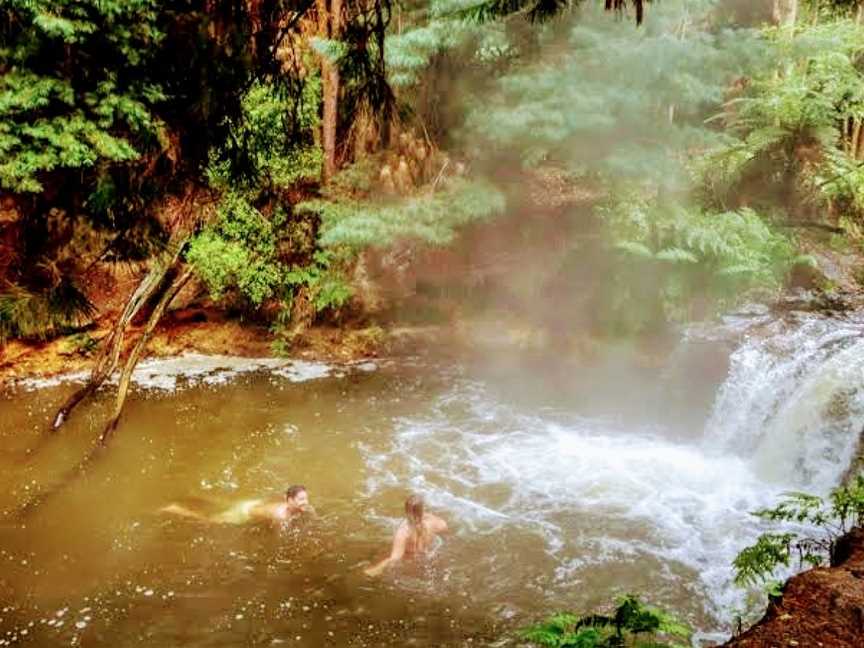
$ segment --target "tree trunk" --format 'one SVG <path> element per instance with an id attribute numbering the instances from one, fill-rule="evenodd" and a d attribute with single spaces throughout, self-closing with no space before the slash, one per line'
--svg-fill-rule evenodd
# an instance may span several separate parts
<path id="1" fill-rule="evenodd" d="M 860 119 L 853 119 L 854 126 L 853 126 L 850 144 L 848 151 L 855 159 L 858 159 L 858 153 L 860 146 L 862 123 Z"/>
<path id="2" fill-rule="evenodd" d="M 798 11 L 798 0 L 773 0 L 772 18 L 777 26 L 786 27 L 790 27 L 795 25 L 797 21 Z"/>
<path id="3" fill-rule="evenodd" d="M 856 148 L 852 152 L 853 157 L 857 161 L 861 161 L 864 157 L 864 124 L 859 120 L 859 136 Z"/>
<path id="4" fill-rule="evenodd" d="M 71 395 L 59 409 L 52 422 L 51 431 L 56 432 L 63 424 L 77 405 L 95 392 L 116 369 L 123 348 L 126 331 L 133 320 L 157 292 L 170 268 L 176 265 L 189 238 L 199 223 L 204 221 L 212 211 L 212 196 L 207 192 L 191 186 L 182 197 L 170 197 L 159 210 L 160 221 L 171 233 L 169 240 L 163 251 L 155 258 L 149 271 L 126 302 L 123 310 L 103 344 L 97 356 L 87 384 Z"/>
<path id="5" fill-rule="evenodd" d="M 321 66 L 322 72 L 323 98 L 322 134 L 324 155 L 323 178 L 325 183 L 329 181 L 335 173 L 337 168 L 336 151 L 336 141 L 338 118 L 338 99 L 340 82 L 338 64 L 333 62 L 322 56 Z M 341 34 L 341 24 L 342 0 L 330 0 L 329 8 L 327 0 L 317 0 L 319 36 L 333 40 L 338 40 Z"/>
<path id="6" fill-rule="evenodd" d="M 96 442 L 90 450 L 74 467 L 69 470 L 55 483 L 46 489 L 34 494 L 18 511 L 20 516 L 26 516 L 45 502 L 75 479 L 81 476 L 92 462 L 101 455 L 110 437 L 117 428 L 125 401 L 133 371 L 145 349 L 151 335 L 167 308 L 182 288 L 194 274 L 192 268 L 186 268 L 180 274 L 162 293 L 148 320 L 144 330 L 125 363 L 121 376 L 113 413 Z M 96 390 L 88 384 L 89 394 Z M 168 273 L 167 267 L 161 277 Z M 76 402 L 81 402 L 83 395 Z M 142 283 L 146 282 L 150 275 Z M 161 279 L 157 285 L 161 285 Z"/>

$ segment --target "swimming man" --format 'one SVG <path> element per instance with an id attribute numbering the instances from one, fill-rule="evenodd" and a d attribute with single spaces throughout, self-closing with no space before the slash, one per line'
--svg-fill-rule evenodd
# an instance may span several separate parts
<path id="1" fill-rule="evenodd" d="M 424 512 L 424 502 L 421 496 L 413 495 L 405 501 L 405 518 L 395 532 L 390 556 L 371 567 L 364 570 L 368 576 L 378 576 L 384 571 L 404 558 L 419 556 L 429 551 L 435 538 L 448 530 L 446 522 L 436 515 Z"/>
<path id="2" fill-rule="evenodd" d="M 307 489 L 302 485 L 291 485 L 286 491 L 283 501 L 276 501 L 261 499 L 244 500 L 222 512 L 215 515 L 206 515 L 198 513 L 178 504 L 172 504 L 161 509 L 160 511 L 211 522 L 233 524 L 240 524 L 252 521 L 290 522 L 304 514 L 315 512 L 309 501 Z"/>

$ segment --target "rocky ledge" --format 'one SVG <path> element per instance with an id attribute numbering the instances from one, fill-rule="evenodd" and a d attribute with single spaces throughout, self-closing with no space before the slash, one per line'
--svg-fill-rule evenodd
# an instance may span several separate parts
<path id="1" fill-rule="evenodd" d="M 724 648 L 783 648 L 797 646 L 801 648 L 864 648 L 864 528 L 857 528 L 840 540 L 834 565 L 830 567 L 812 569 L 791 578 L 783 589 L 782 596 L 772 600 L 763 618 L 748 630 L 724 644 Z"/>

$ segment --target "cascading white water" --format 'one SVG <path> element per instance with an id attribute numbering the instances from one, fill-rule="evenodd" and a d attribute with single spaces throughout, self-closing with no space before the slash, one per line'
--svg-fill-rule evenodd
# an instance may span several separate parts
<path id="1" fill-rule="evenodd" d="M 833 488 L 854 457 L 864 425 L 864 322 L 856 318 L 845 320 L 816 317 L 807 317 L 793 324 L 774 322 L 772 334 L 750 338 L 732 355 L 730 376 L 721 389 L 711 418 L 706 428 L 706 443 L 722 451 L 750 457 L 753 470 L 761 479 L 822 494 Z"/>
<path id="2" fill-rule="evenodd" d="M 557 407 L 530 411 L 502 400 L 487 383 L 462 377 L 422 415 L 398 419 L 393 444 L 387 451 L 367 451 L 369 494 L 411 486 L 456 521 L 462 533 L 496 538 L 501 560 L 518 560 L 520 549 L 506 544 L 517 528 L 541 540 L 554 567 L 544 586 L 553 607 L 578 583 L 592 588 L 605 568 L 630 564 L 615 586 L 631 590 L 646 572 L 655 594 L 664 587 L 693 593 L 714 625 L 729 628 L 734 612 L 743 608 L 744 593 L 733 586 L 731 560 L 763 530 L 750 512 L 774 504 L 785 490 L 806 489 L 822 492 L 837 484 L 853 456 L 864 420 L 864 341 L 861 321 L 812 318 L 790 323 L 776 322 L 747 338 L 732 355 L 729 376 L 721 388 L 703 435 L 687 443 L 656 424 L 637 429 L 612 420 L 585 418 Z M 513 583 L 499 591 L 490 583 L 487 597 L 504 596 Z"/>

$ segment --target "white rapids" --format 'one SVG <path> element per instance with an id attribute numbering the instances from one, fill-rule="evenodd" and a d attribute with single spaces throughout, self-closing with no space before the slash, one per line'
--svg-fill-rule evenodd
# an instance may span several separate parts
<path id="1" fill-rule="evenodd" d="M 732 616 L 745 606 L 745 593 L 733 586 L 731 560 L 763 530 L 750 512 L 774 504 L 784 491 L 807 490 L 823 494 L 838 483 L 857 449 L 864 420 L 864 326 L 860 321 L 813 318 L 774 323 L 760 335 L 746 336 L 731 358 L 730 371 L 702 433 L 684 441 L 655 424 L 639 429 L 615 421 L 586 418 L 558 409 L 527 410 L 501 400 L 487 384 L 461 376 L 421 415 L 398 418 L 392 444 L 385 452 L 367 450 L 368 494 L 409 487 L 424 493 L 432 505 L 457 521 L 462 534 L 502 539 L 516 528 L 535 536 L 555 566 L 544 587 L 558 592 L 553 601 L 576 585 L 591 588 L 596 566 L 638 561 L 670 587 L 692 591 L 716 626 L 731 628 Z M 627 591 L 630 583 L 616 583 Z"/>

